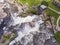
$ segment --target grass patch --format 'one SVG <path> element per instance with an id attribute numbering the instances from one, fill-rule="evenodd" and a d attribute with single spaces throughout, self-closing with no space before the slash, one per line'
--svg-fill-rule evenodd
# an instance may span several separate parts
<path id="1" fill-rule="evenodd" d="M 56 23 L 56 22 L 59 16 L 60 15 L 56 13 L 49 9 L 47 9 L 46 12 L 46 14 L 54 17 L 55 19 L 55 25 Z"/>
<path id="2" fill-rule="evenodd" d="M 6 36 L 4 36 L 2 43 L 5 43 L 5 41 L 9 40 L 11 36 L 10 34 Z"/>
<path id="3" fill-rule="evenodd" d="M 59 44 L 60 44 L 60 32 L 57 32 L 55 35 L 55 37 Z"/>
<path id="4" fill-rule="evenodd" d="M 48 6 L 48 2 L 44 1 L 42 1 L 41 4 L 42 5 Z"/>
<path id="5" fill-rule="evenodd" d="M 41 4 L 42 0 L 20 0 L 23 4 L 28 3 L 29 7 L 32 6 L 39 4 Z"/>
<path id="6" fill-rule="evenodd" d="M 60 11 L 60 8 L 53 4 L 53 0 L 52 0 L 48 2 L 49 7 L 50 7 L 56 10 L 56 11 Z"/>
<path id="7" fill-rule="evenodd" d="M 39 11 L 38 10 L 37 8 L 31 8 L 25 12 L 29 13 L 27 14 L 35 14 Z"/>
<path id="8" fill-rule="evenodd" d="M 28 3 L 28 5 L 29 7 L 34 6 L 40 4 L 42 4 L 40 3 L 44 0 L 32 0 L 33 1 L 29 0 L 19 0 L 19 1 L 23 3 L 23 4 Z M 56 10 L 56 11 L 60 11 L 60 8 L 53 4 L 53 0 L 45 0 L 44 1 L 48 2 L 49 7 L 50 7 Z M 17 3 L 18 0 L 17 0 L 16 0 Z M 59 1 L 60 1 L 60 0 L 59 0 Z"/>
<path id="9" fill-rule="evenodd" d="M 58 0 L 59 1 L 60 3 L 60 0 Z"/>

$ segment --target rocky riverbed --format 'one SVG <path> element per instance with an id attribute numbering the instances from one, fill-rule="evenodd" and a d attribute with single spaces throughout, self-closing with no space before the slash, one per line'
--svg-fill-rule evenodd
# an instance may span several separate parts
<path id="1" fill-rule="evenodd" d="M 22 6 L 19 7 L 19 6 L 16 6 L 16 4 L 9 3 L 10 1 L 5 1 L 5 2 L 4 1 L 1 1 L 2 3 L 1 4 L 3 5 L 3 8 L 0 9 L 4 11 L 1 11 L 0 13 L 2 13 L 0 17 L 2 18 L 0 19 L 0 32 L 2 33 L 0 35 L 2 35 L 2 36 L 0 36 L 2 39 L 3 35 L 6 35 L 6 32 L 8 34 L 9 32 L 14 33 L 16 36 L 13 40 L 10 40 L 8 43 L 3 43 L 1 45 L 58 45 L 58 43 L 54 37 L 54 35 L 53 32 L 51 31 L 51 28 L 52 28 L 51 24 L 47 24 L 47 23 L 45 23 L 45 21 L 44 21 L 45 18 L 44 18 L 44 15 L 42 14 L 41 15 L 32 15 L 32 16 L 27 15 L 26 17 L 21 17 L 21 16 L 19 16 L 19 13 L 24 11 L 22 10 Z M 4 15 L 3 17 L 2 15 Z M 19 10 L 19 9 L 21 9 Z M 21 7 L 21 8 L 20 8 Z M 12 32 L 13 31 L 13 32 Z"/>

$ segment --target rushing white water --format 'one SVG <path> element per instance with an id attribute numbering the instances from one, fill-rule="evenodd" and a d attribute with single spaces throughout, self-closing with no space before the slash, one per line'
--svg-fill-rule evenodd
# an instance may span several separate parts
<path id="1" fill-rule="evenodd" d="M 0 2 L 4 2 L 4 0 L 0 0 Z"/>
<path id="2" fill-rule="evenodd" d="M 13 25 L 15 25 L 27 22 L 31 22 L 36 16 L 28 16 L 24 18 L 22 17 L 13 17 L 14 22 Z"/>
<path id="3" fill-rule="evenodd" d="M 37 22 L 37 20 L 33 22 L 33 24 L 30 24 L 33 25 L 34 23 L 34 28 L 33 26 L 32 28 L 29 23 L 30 22 L 31 23 L 32 21 L 38 18 L 38 16 L 34 15 L 33 16 L 29 16 L 22 18 L 24 17 L 13 17 L 14 22 L 13 25 L 21 24 L 22 23 L 26 23 L 25 26 L 24 26 L 22 31 L 18 31 L 18 36 L 14 39 L 16 40 L 11 41 L 9 45 L 13 45 L 15 43 L 19 41 L 26 35 L 30 34 L 30 32 L 35 32 L 35 31 L 39 32 L 40 23 L 41 24 L 45 21 L 39 20 Z"/>

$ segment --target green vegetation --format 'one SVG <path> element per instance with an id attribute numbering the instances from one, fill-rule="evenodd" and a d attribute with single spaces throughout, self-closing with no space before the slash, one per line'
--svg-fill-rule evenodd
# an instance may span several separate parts
<path id="1" fill-rule="evenodd" d="M 40 3 L 44 0 L 16 0 L 17 3 L 19 1 L 23 3 L 21 4 L 26 4 L 27 2 L 29 7 L 39 4 L 42 4 Z"/>
<path id="2" fill-rule="evenodd" d="M 60 15 L 56 13 L 49 9 L 47 9 L 46 12 L 46 14 L 54 17 L 55 19 L 55 25 L 56 23 L 56 22 L 59 16 Z"/>
<path id="3" fill-rule="evenodd" d="M 53 4 L 53 0 L 32 0 L 32 1 L 31 0 L 20 0 L 23 4 L 28 3 L 30 8 L 30 6 L 33 6 L 38 4 L 41 4 L 41 2 L 42 2 L 42 4 L 49 5 L 49 7 L 50 7 L 56 10 L 56 11 L 60 11 L 60 8 Z M 47 1 L 45 2 L 45 1 Z M 46 3 L 46 2 L 48 2 Z M 42 1 L 43 1 L 43 2 Z M 48 4 L 47 4 L 48 3 Z"/>
<path id="4" fill-rule="evenodd" d="M 22 17 L 26 17 L 26 14 L 22 14 Z"/>
<path id="5" fill-rule="evenodd" d="M 60 8 L 53 4 L 53 0 L 49 1 L 51 2 L 48 2 L 49 7 L 50 7 L 56 10 L 56 11 L 60 11 Z"/>
<path id="6" fill-rule="evenodd" d="M 44 1 L 43 2 L 42 0 L 41 5 L 45 5 L 48 6 L 48 2 Z"/>
<path id="7" fill-rule="evenodd" d="M 28 3 L 29 7 L 32 6 L 39 4 L 41 4 L 42 0 L 20 0 L 23 4 Z"/>
<path id="8" fill-rule="evenodd" d="M 2 43 L 3 43 L 8 40 L 10 39 L 11 35 L 10 34 L 8 35 L 3 37 L 3 39 Z"/>
<path id="9" fill-rule="evenodd" d="M 27 10 L 27 13 L 30 14 L 36 14 L 38 10 L 37 8 L 29 8 L 31 9 Z"/>
<path id="10" fill-rule="evenodd" d="M 35 6 L 33 5 L 41 4 L 42 1 L 50 2 L 52 0 L 31 0 L 33 1 L 29 0 L 20 0 L 23 4 L 28 3 L 29 6 Z M 45 2 L 45 4 L 46 4 L 46 3 Z"/>
<path id="11" fill-rule="evenodd" d="M 60 3 L 60 0 L 58 0 L 59 1 Z"/>
<path id="12" fill-rule="evenodd" d="M 60 44 L 60 32 L 57 32 L 55 35 L 55 37 L 59 44 Z"/>
<path id="13" fill-rule="evenodd" d="M 47 4 L 43 1 L 45 1 L 48 3 L 49 7 L 50 7 L 58 11 L 60 11 L 60 8 L 53 4 L 53 0 L 32 0 L 33 1 L 29 0 L 16 0 L 16 3 L 18 1 L 22 2 L 22 4 L 28 3 L 29 8 L 30 7 L 38 4 L 41 4 L 42 1 L 44 2 L 42 3 Z M 59 1 L 60 1 L 60 0 L 59 0 Z"/>

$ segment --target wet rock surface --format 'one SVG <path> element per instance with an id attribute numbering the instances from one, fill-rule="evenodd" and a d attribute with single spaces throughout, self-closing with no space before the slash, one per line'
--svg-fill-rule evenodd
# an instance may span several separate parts
<path id="1" fill-rule="evenodd" d="M 45 41 L 44 45 L 59 45 L 58 42 L 54 42 L 56 41 L 54 37 L 51 37 L 51 38 Z M 53 40 L 54 40 L 54 41 L 53 42 Z"/>

